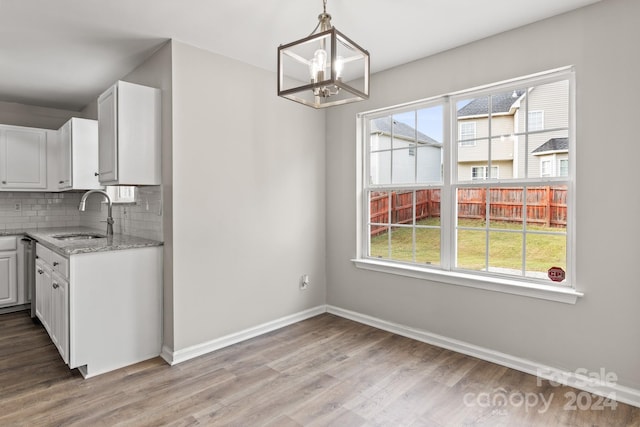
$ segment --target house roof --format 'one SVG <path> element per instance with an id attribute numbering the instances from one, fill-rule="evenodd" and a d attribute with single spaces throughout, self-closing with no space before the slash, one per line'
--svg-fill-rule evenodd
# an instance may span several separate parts
<path id="1" fill-rule="evenodd" d="M 441 143 L 405 123 L 393 120 L 393 136 L 410 140 L 414 140 L 417 136 L 418 143 L 441 145 Z M 380 133 L 390 135 L 392 130 L 391 125 L 391 120 L 387 117 L 382 117 L 371 121 L 371 133 Z"/>
<path id="2" fill-rule="evenodd" d="M 511 91 L 498 94 L 492 96 L 492 114 L 509 112 L 514 103 L 519 100 L 519 99 L 524 92 L 523 90 L 517 90 L 515 98 L 513 95 L 515 91 Z M 488 115 L 488 96 L 484 97 L 476 98 L 458 110 L 458 117 Z"/>
<path id="3" fill-rule="evenodd" d="M 551 138 L 532 152 L 532 154 L 538 154 L 546 152 L 557 152 L 568 151 L 568 138 Z"/>

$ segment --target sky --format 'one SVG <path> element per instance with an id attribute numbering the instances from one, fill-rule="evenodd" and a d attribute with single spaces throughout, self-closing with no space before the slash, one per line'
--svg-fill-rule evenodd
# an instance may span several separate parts
<path id="1" fill-rule="evenodd" d="M 443 104 L 417 110 L 417 118 L 416 115 L 416 111 L 411 111 L 393 115 L 393 119 L 406 124 L 416 129 L 420 132 L 430 137 L 439 142 L 443 142 Z M 459 101 L 456 106 L 458 110 L 472 101 L 470 100 Z"/>

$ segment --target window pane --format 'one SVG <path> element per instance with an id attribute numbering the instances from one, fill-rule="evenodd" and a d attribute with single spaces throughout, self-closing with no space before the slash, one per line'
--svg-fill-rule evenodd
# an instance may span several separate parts
<path id="1" fill-rule="evenodd" d="M 416 224 L 421 225 L 440 226 L 440 200 L 441 190 L 436 188 L 437 189 L 416 190 Z"/>
<path id="2" fill-rule="evenodd" d="M 438 183 L 442 182 L 443 164 L 442 147 L 433 145 L 431 146 L 419 146 L 417 150 L 417 183 Z"/>
<path id="3" fill-rule="evenodd" d="M 459 188 L 457 191 L 457 213 L 458 223 L 462 220 L 484 221 L 486 218 L 486 189 L 481 187 L 475 188 Z"/>
<path id="4" fill-rule="evenodd" d="M 560 228 L 555 231 L 564 231 L 567 224 L 567 186 L 543 186 L 541 187 L 527 187 L 526 192 L 527 214 L 527 225 L 535 225 Z"/>
<path id="5" fill-rule="evenodd" d="M 490 136 L 498 137 L 504 135 L 509 135 L 514 133 L 514 118 L 517 112 L 521 97 L 524 93 L 524 89 L 516 89 L 495 94 L 491 96 L 491 104 L 490 109 L 491 113 L 490 132 Z M 482 114 L 488 114 L 485 110 Z M 488 121 L 485 117 L 484 121 Z M 489 137 L 489 130 L 487 134 Z"/>
<path id="6" fill-rule="evenodd" d="M 406 147 L 410 144 L 414 145 L 417 140 L 417 134 L 416 117 L 415 110 L 403 113 L 392 115 L 393 131 L 392 145 L 393 149 Z"/>
<path id="7" fill-rule="evenodd" d="M 523 230 L 523 211 L 524 187 L 498 187 L 489 189 L 490 197 L 489 219 L 491 228 Z"/>
<path id="8" fill-rule="evenodd" d="M 556 177 L 560 176 L 560 160 L 568 160 L 569 150 L 569 146 L 568 131 L 562 130 L 563 131 L 544 132 L 528 135 L 528 142 L 529 151 L 528 162 L 529 178 L 548 177 Z M 518 138 L 524 140 L 524 135 Z"/>
<path id="9" fill-rule="evenodd" d="M 369 204 L 370 224 L 388 224 L 390 219 L 389 213 L 390 211 L 390 206 L 389 193 L 385 192 L 371 192 L 369 195 Z M 372 234 L 376 231 L 374 227 L 372 230 Z"/>
<path id="10" fill-rule="evenodd" d="M 370 151 L 387 150 L 391 149 L 391 116 L 388 116 L 370 120 L 370 135 L 369 137 Z"/>
<path id="11" fill-rule="evenodd" d="M 391 227 L 391 259 L 401 261 L 413 262 L 414 258 L 413 253 L 413 227 Z"/>
<path id="12" fill-rule="evenodd" d="M 569 124 L 569 81 L 563 80 L 530 88 L 528 95 L 528 109 L 530 113 L 529 118 L 534 120 L 529 123 L 529 132 L 540 129 L 548 129 L 567 128 Z"/>
<path id="13" fill-rule="evenodd" d="M 370 225 L 370 233 L 369 256 L 377 258 L 389 258 L 389 228 L 385 226 L 378 226 Z"/>
<path id="14" fill-rule="evenodd" d="M 523 234 L 516 232 L 489 232 L 489 271 L 503 274 L 516 275 L 522 275 L 522 262 Z"/>
<path id="15" fill-rule="evenodd" d="M 441 231 L 439 227 L 437 228 L 416 228 L 416 262 L 420 264 L 427 264 L 436 266 L 440 266 L 440 243 Z M 421 224 L 435 223 L 435 221 L 429 220 L 422 220 Z"/>
<path id="16" fill-rule="evenodd" d="M 370 157 L 370 184 L 387 184 L 391 183 L 391 151 L 384 151 L 382 152 L 372 153 Z"/>
<path id="17" fill-rule="evenodd" d="M 413 224 L 413 190 L 408 192 L 393 192 L 391 199 L 391 223 L 398 224 Z"/>
<path id="18" fill-rule="evenodd" d="M 443 105 L 437 105 L 437 106 L 421 109 L 417 111 L 417 119 L 418 141 L 428 144 L 442 144 L 443 140 L 443 131 L 444 127 L 443 116 Z"/>
<path id="19" fill-rule="evenodd" d="M 550 280 L 548 277 L 548 270 L 552 267 L 559 267 L 566 271 L 566 235 L 556 235 L 538 234 L 528 233 L 526 243 L 526 276 L 529 277 Z"/>
<path id="20" fill-rule="evenodd" d="M 457 251 L 456 268 L 476 270 L 486 270 L 486 233 L 484 230 L 480 231 L 472 230 L 457 230 Z M 459 225 L 469 224 L 469 221 L 463 220 Z"/>
<path id="21" fill-rule="evenodd" d="M 405 149 L 394 149 L 392 154 L 393 158 L 392 163 L 393 163 L 392 170 L 392 183 L 397 184 L 401 184 L 414 183 L 416 178 L 416 169 L 415 143 L 408 143 L 405 141 L 404 143 Z M 402 145 L 399 143 L 397 144 L 394 140 L 394 145 Z"/>

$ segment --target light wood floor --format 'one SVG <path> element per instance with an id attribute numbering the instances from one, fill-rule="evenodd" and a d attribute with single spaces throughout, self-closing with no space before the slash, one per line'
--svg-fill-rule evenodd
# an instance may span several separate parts
<path id="1" fill-rule="evenodd" d="M 538 385 L 535 377 L 510 369 L 402 337 L 328 314 L 319 316 L 172 367 L 158 358 L 84 381 L 76 370 L 71 371 L 64 365 L 43 328 L 33 323 L 25 312 L 0 315 L 0 426 L 51 426 L 70 425 L 93 426 L 199 425 L 272 426 L 529 426 L 640 426 L 640 409 L 619 403 L 615 409 L 595 407 L 599 397 L 584 394 L 578 403 L 596 408 L 591 410 L 568 410 L 566 393 L 581 393 L 568 387 L 553 387 L 547 382 Z M 500 396 L 507 398 L 507 405 L 501 405 Z M 552 402 L 546 408 L 541 399 Z M 523 404 L 523 397 L 529 401 L 529 407 Z"/>

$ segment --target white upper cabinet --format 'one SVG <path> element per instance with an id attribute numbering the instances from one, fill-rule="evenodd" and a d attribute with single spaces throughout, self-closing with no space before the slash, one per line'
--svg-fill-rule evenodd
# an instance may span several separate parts
<path id="1" fill-rule="evenodd" d="M 0 125 L 0 190 L 27 190 L 34 189 L 47 190 L 47 142 L 48 132 L 43 129 L 3 125 Z"/>
<path id="2" fill-rule="evenodd" d="M 161 185 L 161 166 L 160 89 L 119 81 L 98 98 L 99 179 L 101 185 Z"/>
<path id="3" fill-rule="evenodd" d="M 77 118 L 72 118 L 61 127 L 58 132 L 59 145 L 58 158 L 59 173 L 57 183 L 59 190 L 85 190 L 102 188 L 97 175 L 98 171 L 98 122 L 94 120 Z"/>

